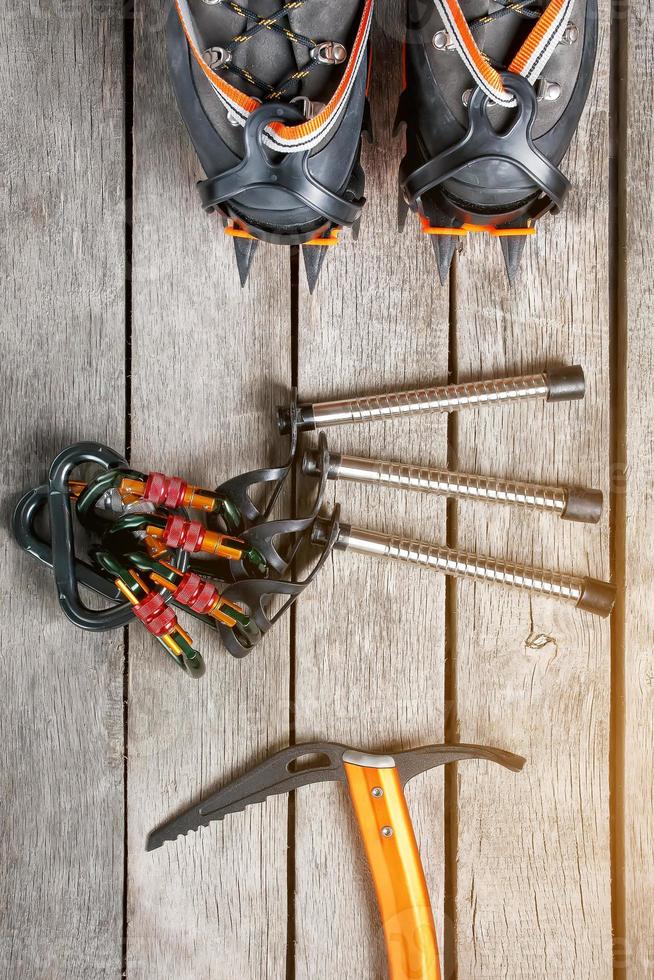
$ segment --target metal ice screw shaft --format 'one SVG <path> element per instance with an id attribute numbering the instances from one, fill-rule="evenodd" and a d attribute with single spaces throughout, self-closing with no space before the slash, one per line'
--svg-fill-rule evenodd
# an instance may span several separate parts
<path id="1" fill-rule="evenodd" d="M 427 567 L 458 577 L 483 580 L 510 586 L 536 594 L 542 594 L 570 602 L 579 608 L 601 616 L 609 616 L 613 606 L 616 591 L 611 584 L 587 577 L 581 577 L 538 568 L 424 542 L 381 533 L 348 525 L 341 525 L 337 544 L 337 548 Z M 314 543 L 323 544 L 330 525 L 328 521 L 320 519 L 314 526 L 312 537 Z"/>
<path id="2" fill-rule="evenodd" d="M 405 490 L 506 504 L 547 511 L 568 520 L 595 523 L 600 519 L 602 507 L 602 491 L 580 487 L 556 487 L 455 472 L 440 468 L 434 468 L 330 453 L 328 459 L 328 478 L 376 484 Z M 301 468 L 306 475 L 319 476 L 322 464 L 322 453 L 310 449 L 304 456 Z"/>
<path id="3" fill-rule="evenodd" d="M 584 397 L 585 387 L 583 371 L 578 365 L 515 378 L 479 381 L 348 399 L 337 401 L 298 405 L 298 428 L 302 430 L 351 423 L 356 423 L 438 412 L 451 412 L 466 408 L 534 399 L 553 401 L 577 399 Z M 281 433 L 288 432 L 291 426 L 290 411 L 285 408 L 278 408 L 278 423 Z"/>

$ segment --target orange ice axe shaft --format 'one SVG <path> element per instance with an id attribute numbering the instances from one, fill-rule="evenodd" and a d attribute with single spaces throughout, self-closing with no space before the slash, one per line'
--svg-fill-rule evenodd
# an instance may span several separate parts
<path id="1" fill-rule="evenodd" d="M 441 980 L 436 929 L 423 869 L 401 782 L 393 759 L 369 758 L 351 750 L 344 757 L 344 767 L 351 799 L 372 877 L 384 933 L 390 980 Z"/>
<path id="2" fill-rule="evenodd" d="M 436 930 L 422 865 L 403 789 L 406 783 L 417 774 L 443 764 L 471 759 L 482 759 L 498 763 L 511 770 L 520 771 L 525 760 L 520 757 L 495 748 L 473 745 L 431 745 L 385 755 L 373 754 L 330 742 L 313 742 L 284 749 L 152 832 L 148 838 L 147 850 L 153 850 L 176 838 L 269 797 L 293 791 L 312 783 L 340 780 L 347 786 L 371 872 L 384 932 L 390 980 L 441 980 Z"/>

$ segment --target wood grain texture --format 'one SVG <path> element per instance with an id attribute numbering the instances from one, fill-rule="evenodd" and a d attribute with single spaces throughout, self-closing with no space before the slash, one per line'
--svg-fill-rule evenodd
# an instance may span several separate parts
<path id="1" fill-rule="evenodd" d="M 654 200 L 651 189 L 651 173 L 654 166 L 654 139 L 650 122 L 654 108 L 653 68 L 654 8 L 651 3 L 627 7 L 625 14 L 627 65 L 624 159 L 626 233 L 624 259 L 626 266 L 625 292 L 620 310 L 622 330 L 626 331 L 625 439 L 626 463 L 626 585 L 624 759 L 626 936 L 616 936 L 616 958 L 630 980 L 644 980 L 654 975 L 654 935 L 650 916 L 654 900 L 654 796 L 652 772 L 654 733 L 654 696 L 652 656 L 654 645 L 654 614 L 652 606 L 652 560 L 651 543 L 654 538 L 654 421 L 652 324 L 654 317 L 651 276 L 654 257 L 650 233 L 646 232 L 654 218 Z M 616 472 L 617 494 L 625 490 L 622 475 Z"/>
<path id="2" fill-rule="evenodd" d="M 314 296 L 309 296 L 300 273 L 298 384 L 303 401 L 406 388 L 447 378 L 448 293 L 439 286 L 431 248 L 412 222 L 402 238 L 396 230 L 397 173 L 403 141 L 390 139 L 400 86 L 400 42 L 403 32 L 403 5 L 393 2 L 379 6 L 373 44 L 372 113 L 377 142 L 373 148 L 364 143 L 367 203 L 357 244 L 347 240 L 328 255 Z M 335 555 L 297 606 L 295 708 L 297 742 L 321 737 L 376 751 L 443 740 L 444 585 L 441 576 L 349 553 Z M 340 977 L 386 977 L 383 935 L 363 851 L 344 789 L 332 785 L 309 787 L 296 795 L 296 977 L 300 980 Z M 345 520 L 382 530 L 414 533 L 436 540 L 445 536 L 445 507 L 438 499 L 346 483 L 333 485 Z M 329 429 L 329 445 L 336 451 L 438 464 L 446 460 L 446 422 L 443 417 L 424 417 L 410 425 L 404 422 Z M 407 792 L 438 925 L 442 927 L 442 771 L 420 776 Z"/>
<path id="3" fill-rule="evenodd" d="M 277 799 L 147 855 L 143 849 L 148 831 L 163 819 L 288 742 L 289 621 L 286 617 L 248 658 L 238 661 L 225 652 L 216 635 L 191 619 L 184 619 L 207 664 L 206 675 L 198 683 L 184 677 L 135 626 L 130 637 L 128 975 L 134 979 L 251 980 L 283 974 L 286 952 L 286 799 Z M 281 460 L 286 448 L 274 433 L 273 406 L 286 399 L 290 376 L 290 287 L 288 250 L 260 247 L 250 285 L 241 293 L 231 246 L 218 220 L 203 214 L 194 184 L 202 173 L 164 77 L 164 40 L 158 3 L 142 4 L 135 35 L 133 360 L 132 459 L 138 467 L 178 474 L 202 486 L 212 486 L 237 473 Z"/>
<path id="4" fill-rule="evenodd" d="M 7 529 L 19 492 L 41 481 L 55 452 L 79 438 L 94 438 L 123 449 L 125 402 L 125 251 L 123 22 L 109 3 L 69 8 L 26 2 L 0 20 L 0 152 L 3 176 L 2 312 L 0 604 L 5 700 L 0 717 L 0 977 L 103 980 L 121 975 L 124 814 L 123 633 L 83 634 L 62 618 L 50 575 L 19 553 Z M 442 740 L 446 712 L 456 710 L 460 740 L 496 744 L 529 757 L 521 776 L 479 762 L 461 765 L 457 777 L 456 973 L 461 980 L 608 980 L 612 973 L 611 898 L 609 841 L 609 629 L 606 623 L 558 604 L 481 584 L 458 583 L 449 638 L 456 678 L 456 707 L 444 705 L 445 589 L 438 574 L 337 553 L 296 607 L 294 711 L 296 741 L 325 737 L 376 751 Z M 212 633 L 190 620 L 190 630 L 207 659 L 207 675 L 199 683 L 183 678 L 137 625 L 129 631 L 127 976 L 132 980 L 276 980 L 286 972 L 288 912 L 294 915 L 290 959 L 296 980 L 385 978 L 383 936 L 355 822 L 341 786 L 306 787 L 295 799 L 292 874 L 287 880 L 287 799 L 274 799 L 148 855 L 144 843 L 152 826 L 288 742 L 290 619 L 285 619 L 245 661 L 231 660 Z M 285 398 L 291 375 L 291 300 L 288 250 L 260 247 L 249 287 L 241 293 L 230 244 L 202 211 L 193 185 L 201 173 L 166 80 L 162 6 L 143 0 L 136 20 L 133 229 L 132 452 L 134 466 L 180 473 L 203 485 L 283 457 L 271 409 Z M 597 71 L 582 124 L 563 168 L 574 181 L 565 213 L 541 223 L 513 290 L 506 285 L 498 242 L 478 239 L 466 244 L 456 272 L 456 351 L 459 380 L 581 361 L 587 372 L 585 402 L 463 414 L 454 425 L 457 468 L 609 488 L 608 9 L 602 4 Z M 615 936 L 616 967 L 630 980 L 648 980 L 654 972 L 651 909 L 654 898 L 652 758 L 652 573 L 654 424 L 651 273 L 652 67 L 654 9 L 630 4 L 622 38 L 628 37 L 624 177 L 624 344 L 626 492 L 615 512 L 626 528 L 624 757 L 616 765 L 624 790 L 624 935 Z M 372 97 L 377 146 L 364 148 L 368 200 L 359 241 L 330 250 L 315 296 L 308 296 L 300 266 L 298 376 L 303 400 L 410 387 L 447 377 L 448 293 L 439 286 L 429 244 L 411 220 L 403 238 L 395 232 L 396 176 L 402 141 L 389 141 L 399 87 L 401 3 L 378 4 Z M 608 578 L 608 529 L 569 525 L 547 516 L 461 502 L 455 511 L 457 544 L 484 552 Z M 346 483 L 330 485 L 347 521 L 443 541 L 447 533 L 443 501 Z M 332 450 L 440 465 L 447 459 L 447 420 L 424 417 L 413 422 L 328 430 Z M 407 791 L 439 928 L 443 926 L 443 771 L 421 775 Z"/>
<path id="5" fill-rule="evenodd" d="M 457 920 L 458 977 L 464 978 L 609 978 L 612 972 L 609 846 L 608 747 L 610 656 L 609 624 L 567 606 L 487 585 L 461 582 L 457 586 L 456 667 L 460 740 L 496 744 L 528 756 L 528 765 L 519 777 L 490 766 L 459 769 Z M 458 467 L 553 482 L 578 483 L 608 489 L 609 411 L 608 334 L 608 12 L 602 3 L 597 67 L 581 126 L 563 165 L 574 184 L 565 213 L 540 223 L 537 238 L 527 243 L 522 269 L 512 289 L 506 284 L 499 245 L 485 238 L 467 245 L 458 265 L 456 311 L 459 379 L 517 374 L 546 364 L 581 363 L 586 370 L 587 394 L 584 402 L 515 406 L 505 411 L 461 415 L 458 433 Z M 599 527 L 567 525 L 547 515 L 461 504 L 458 509 L 458 544 L 476 551 L 608 578 L 608 510 Z"/>
<path id="6" fill-rule="evenodd" d="M 0 23 L 0 151 L 3 187 L 0 221 L 3 239 L 0 392 L 2 530 L 0 534 L 0 618 L 2 622 L 3 707 L 0 716 L 0 867 L 0 975 L 15 980 L 117 977 L 121 967 L 121 908 L 123 831 L 122 632 L 93 636 L 81 633 L 62 617 L 51 575 L 20 552 L 8 530 L 11 512 L 20 494 L 45 479 L 50 460 L 65 446 L 82 438 L 101 440 L 121 449 L 124 423 L 123 366 L 124 257 L 122 23 L 117 11 L 85 9 L 70 17 L 25 3 L 6 11 Z"/>

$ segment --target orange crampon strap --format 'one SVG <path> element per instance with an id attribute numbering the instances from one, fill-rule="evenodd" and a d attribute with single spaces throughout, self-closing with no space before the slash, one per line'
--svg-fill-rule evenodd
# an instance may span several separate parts
<path id="1" fill-rule="evenodd" d="M 225 235 L 234 238 L 238 238 L 252 240 L 256 240 L 254 235 L 253 235 L 237 225 L 234 221 L 230 220 L 228 224 L 225 226 L 224 231 Z"/>
<path id="2" fill-rule="evenodd" d="M 508 106 L 516 104 L 513 96 L 507 92 L 498 73 L 479 48 L 457 0 L 433 0 L 456 49 L 463 60 L 476 84 L 494 102 Z M 551 0 L 508 66 L 508 71 L 523 76 L 532 84 L 538 79 L 565 30 L 574 4 L 574 0 Z"/>
<path id="3" fill-rule="evenodd" d="M 471 233 L 486 233 L 494 237 L 531 236 L 536 234 L 536 229 L 532 227 L 498 228 L 488 225 L 480 225 L 469 223 L 465 223 L 457 227 L 445 227 L 431 226 L 427 217 L 421 214 L 420 219 L 422 232 L 428 235 L 443 236 L 450 235 L 464 237 Z"/>
<path id="4" fill-rule="evenodd" d="M 308 246 L 333 246 L 339 244 L 338 232 L 342 229 L 338 228 L 332 228 L 326 237 L 318 238 L 313 238 L 302 244 Z"/>
<path id="5" fill-rule="evenodd" d="M 316 116 L 298 125 L 289 126 L 274 122 L 267 127 L 264 134 L 264 143 L 272 149 L 287 153 L 308 151 L 323 139 L 336 123 L 346 103 L 365 52 L 372 21 L 373 0 L 365 0 L 361 19 L 349 58 L 338 86 L 330 100 Z M 202 43 L 187 0 L 175 0 L 178 15 L 192 54 L 211 84 L 216 94 L 225 107 L 243 126 L 251 113 L 261 105 L 258 100 L 246 95 L 214 71 L 204 60 Z"/>
<path id="6" fill-rule="evenodd" d="M 337 227 L 332 228 L 327 236 L 322 238 L 313 238 L 303 243 L 306 246 L 332 246 L 340 244 L 338 234 L 341 229 Z M 255 240 L 255 236 L 238 226 L 234 221 L 230 220 L 224 230 L 225 235 L 235 238 L 239 238 Z"/>

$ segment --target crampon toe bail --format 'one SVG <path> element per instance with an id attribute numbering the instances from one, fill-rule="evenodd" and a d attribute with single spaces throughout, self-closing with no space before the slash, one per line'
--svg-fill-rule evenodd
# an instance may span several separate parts
<path id="1" fill-rule="evenodd" d="M 177 0 L 168 17 L 167 38 L 169 69 L 177 102 L 207 178 L 197 184 L 204 209 L 222 218 L 226 234 L 233 239 L 241 285 L 247 281 L 257 242 L 302 246 L 310 289 L 315 286 L 327 249 L 337 242 L 340 229 L 356 228 L 364 205 L 364 177 L 359 160 L 362 135 L 371 131 L 366 92 L 368 66 L 367 51 L 373 0 L 344 0 L 332 14 L 312 7 L 318 0 L 304 0 L 266 12 L 265 16 L 239 3 L 216 4 L 198 0 Z M 329 40 L 312 40 L 318 33 Z"/>
<path id="2" fill-rule="evenodd" d="M 423 232 L 431 236 L 441 282 L 445 282 L 454 252 L 469 233 L 481 232 L 499 238 L 508 279 L 514 281 L 528 237 L 534 235 L 536 222 L 547 213 L 555 214 L 563 207 L 570 185 L 559 166 L 577 126 L 589 90 L 597 42 L 597 12 L 595 0 L 536 2 L 528 5 L 477 4 L 474 18 L 466 17 L 457 0 L 436 0 L 426 18 L 420 0 L 409 0 L 406 54 L 406 80 L 397 115 L 397 126 L 405 124 L 406 150 L 400 169 L 400 220 L 407 208 L 418 214 Z"/>
<path id="3" fill-rule="evenodd" d="M 459 142 L 413 171 L 402 175 L 402 187 L 409 205 L 416 207 L 427 193 L 434 189 L 442 189 L 443 201 L 460 224 L 480 224 L 485 215 L 478 204 L 456 198 L 443 187 L 449 182 L 460 182 L 467 198 L 472 197 L 470 186 L 483 174 L 491 181 L 493 172 L 501 163 L 522 175 L 538 190 L 531 198 L 505 204 L 503 211 L 497 204 L 490 227 L 497 231 L 505 229 L 518 218 L 523 218 L 528 224 L 549 211 L 558 211 L 562 206 L 569 188 L 568 179 L 535 147 L 531 134 L 537 111 L 536 95 L 530 84 L 519 76 L 504 74 L 502 78 L 506 89 L 514 95 L 516 104 L 515 117 L 506 129 L 497 132 L 489 118 L 489 96 L 479 89 L 475 91 L 469 103 L 467 132 Z"/>

